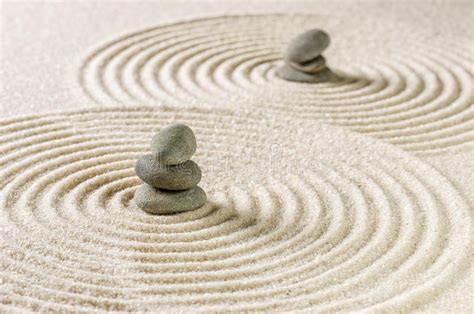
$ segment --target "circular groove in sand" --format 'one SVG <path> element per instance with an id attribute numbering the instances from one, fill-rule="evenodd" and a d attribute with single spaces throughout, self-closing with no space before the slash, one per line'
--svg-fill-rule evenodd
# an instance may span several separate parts
<path id="1" fill-rule="evenodd" d="M 345 310 L 400 307 L 413 308 L 420 304 L 419 292 L 432 296 L 463 268 L 469 253 L 470 217 L 466 205 L 447 180 L 419 160 L 390 146 L 337 129 L 305 121 L 229 112 L 218 110 L 189 110 L 130 108 L 122 107 L 19 118 L 0 122 L 2 148 L 0 156 L 0 184 L 1 236 L 11 240 L 1 242 L 2 280 L 9 292 L 3 305 L 21 309 L 27 304 L 34 309 L 70 310 L 71 301 L 81 310 L 154 310 L 172 305 L 187 310 Z M 138 210 L 131 199 L 139 181 L 133 174 L 133 161 L 147 151 L 149 135 L 173 121 L 186 122 L 195 129 L 200 145 L 196 159 L 204 170 L 203 185 L 213 201 L 197 211 L 169 216 L 152 216 Z M 319 135 L 307 143 L 299 132 Z M 359 144 L 356 151 L 348 150 L 355 141 Z M 289 127 L 298 124 L 298 130 Z"/>
<path id="2" fill-rule="evenodd" d="M 429 152 L 474 142 L 473 78 L 472 61 L 466 51 L 472 51 L 472 46 L 462 42 L 450 45 L 443 40 L 422 41 L 422 36 L 413 33 L 401 43 L 399 38 L 387 38 L 384 31 L 372 33 L 374 20 L 359 21 L 357 34 L 350 25 L 316 15 L 257 15 L 253 16 L 226 16 L 186 21 L 147 29 L 126 35 L 93 50 L 83 63 L 80 72 L 80 83 L 85 93 L 98 103 L 132 105 L 137 104 L 158 105 L 169 102 L 176 106 L 203 107 L 253 108 L 279 114 L 315 119 L 373 135 L 412 151 Z M 326 28 L 334 33 L 334 41 L 327 54 L 328 63 L 340 76 L 332 82 L 317 84 L 297 84 L 283 81 L 275 76 L 275 70 L 281 62 L 280 52 L 290 38 L 302 30 L 316 26 Z M 383 46 L 375 44 L 382 41 L 378 36 L 384 36 Z M 384 27 L 379 22 L 376 27 Z M 355 48 L 353 42 L 359 42 Z"/>

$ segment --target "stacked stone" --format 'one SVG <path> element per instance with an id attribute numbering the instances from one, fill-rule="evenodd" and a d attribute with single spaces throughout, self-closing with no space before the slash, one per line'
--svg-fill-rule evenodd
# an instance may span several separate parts
<path id="1" fill-rule="evenodd" d="M 196 209 L 204 205 L 207 198 L 205 192 L 197 185 L 201 179 L 201 171 L 198 165 L 190 159 L 196 151 L 196 139 L 192 129 L 183 124 L 174 124 L 163 129 L 152 138 L 151 148 L 152 154 L 141 156 L 137 161 L 135 167 L 135 171 L 138 177 L 145 183 L 136 190 L 134 198 L 136 204 L 142 209 L 147 212 L 155 214 L 167 214 L 188 211 Z"/>
<path id="2" fill-rule="evenodd" d="M 277 70 L 277 75 L 286 80 L 300 82 L 314 83 L 326 81 L 330 79 L 332 72 L 327 68 L 325 58 L 320 54 L 329 46 L 330 40 L 329 35 L 321 29 L 313 29 L 299 35 L 289 42 L 284 58 L 285 64 Z"/>

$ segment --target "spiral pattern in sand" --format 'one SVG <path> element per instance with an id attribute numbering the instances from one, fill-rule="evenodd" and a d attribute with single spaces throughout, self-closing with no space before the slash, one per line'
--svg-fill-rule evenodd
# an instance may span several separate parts
<path id="1" fill-rule="evenodd" d="M 228 16 L 186 21 L 147 29 L 126 35 L 94 49 L 83 62 L 80 72 L 80 83 L 86 93 L 98 103 L 131 105 L 136 104 L 158 105 L 164 103 L 182 106 L 208 106 L 238 108 L 247 107 L 322 121 L 370 134 L 411 151 L 430 152 L 474 142 L 473 61 L 474 50 L 471 42 L 448 40 L 442 37 L 429 37 L 403 25 L 396 25 L 397 31 L 389 30 L 395 24 L 371 19 L 350 19 L 332 18 L 314 15 L 266 15 L 260 16 Z M 325 54 L 329 65 L 338 75 L 330 82 L 315 84 L 303 84 L 284 81 L 276 76 L 275 71 L 281 64 L 281 52 L 290 38 L 311 27 L 319 27 L 327 30 L 332 36 L 332 45 Z"/>
<path id="2" fill-rule="evenodd" d="M 340 129 L 303 120 L 274 119 L 254 114 L 198 109 L 181 112 L 168 108 L 157 109 L 124 107 L 21 117 L 0 121 L 1 257 L 0 277 L 5 293 L 1 296 L 0 309 L 8 310 L 26 307 L 32 310 L 82 311 L 103 310 L 132 311 L 162 310 L 215 311 L 277 310 L 324 311 L 370 309 L 411 309 L 429 300 L 463 270 L 468 260 L 472 219 L 463 200 L 444 177 L 418 159 L 382 142 Z M 175 121 L 186 123 L 195 130 L 199 145 L 195 160 L 203 167 L 202 185 L 212 201 L 195 211 L 165 216 L 153 216 L 140 211 L 132 202 L 133 194 L 140 181 L 133 173 L 134 160 L 148 150 L 150 134 Z"/>

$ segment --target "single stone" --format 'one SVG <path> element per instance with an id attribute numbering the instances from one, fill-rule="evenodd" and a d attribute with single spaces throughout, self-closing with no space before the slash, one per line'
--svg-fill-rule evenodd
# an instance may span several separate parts
<path id="1" fill-rule="evenodd" d="M 323 56 L 319 56 L 314 59 L 301 64 L 295 63 L 289 63 L 290 66 L 296 70 L 308 73 L 316 73 L 322 70 L 326 67 L 326 62 L 324 57 Z"/>
<path id="2" fill-rule="evenodd" d="M 196 138 L 191 128 L 183 124 L 175 124 L 164 128 L 152 137 L 151 147 L 152 153 L 158 161 L 166 165 L 175 165 L 180 164 L 190 159 L 196 151 Z"/>
<path id="3" fill-rule="evenodd" d="M 308 83 L 315 83 L 328 82 L 334 80 L 334 75 L 330 69 L 326 68 L 316 73 L 305 73 L 297 70 L 287 65 L 284 65 L 278 69 L 276 73 L 281 78 L 290 81 Z"/>
<path id="4" fill-rule="evenodd" d="M 157 214 L 168 214 L 188 211 L 196 209 L 203 206 L 206 203 L 207 197 L 205 193 L 201 188 L 197 186 L 187 190 L 181 191 L 176 191 L 160 190 L 146 184 L 143 184 L 136 190 L 134 198 L 136 205 L 148 213 Z"/>
<path id="5" fill-rule="evenodd" d="M 327 33 L 320 29 L 312 29 L 301 34 L 291 40 L 288 45 L 285 55 L 285 60 L 288 62 L 300 64 L 304 63 L 313 59 L 320 55 L 330 44 L 330 39 Z"/>
<path id="6" fill-rule="evenodd" d="M 139 157 L 135 165 L 135 171 L 138 177 L 145 182 L 150 185 L 157 188 L 171 190 L 183 190 L 191 188 L 197 185 L 201 179 L 201 171 L 198 165 L 191 160 L 185 162 L 177 165 L 165 165 L 156 160 L 156 158 L 151 154 Z"/>

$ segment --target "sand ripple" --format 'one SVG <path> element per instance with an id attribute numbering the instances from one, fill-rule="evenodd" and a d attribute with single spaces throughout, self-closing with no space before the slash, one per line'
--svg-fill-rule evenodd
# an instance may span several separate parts
<path id="1" fill-rule="evenodd" d="M 434 297 L 466 266 L 470 243 L 471 216 L 463 200 L 445 178 L 420 160 L 381 142 L 342 130 L 304 120 L 264 117 L 254 114 L 198 109 L 181 112 L 169 108 L 153 109 L 127 107 L 21 117 L 0 121 L 0 224 L 0 276 L 5 293 L 1 297 L 0 310 L 27 307 L 34 310 L 136 310 L 179 309 L 197 311 L 293 310 L 310 311 L 411 309 Z M 188 123 L 195 130 L 199 144 L 196 160 L 203 169 L 203 185 L 212 200 L 200 210 L 169 216 L 153 216 L 140 211 L 130 200 L 140 182 L 133 172 L 134 160 L 147 151 L 150 134 L 173 121 Z"/>
<path id="2" fill-rule="evenodd" d="M 80 82 L 86 94 L 99 103 L 132 105 L 137 104 L 158 105 L 164 103 L 180 106 L 208 106 L 238 108 L 247 107 L 327 122 L 380 138 L 409 150 L 419 152 L 430 152 L 474 142 L 473 74 L 472 63 L 473 48 L 472 43 L 429 36 L 398 24 L 396 32 L 388 28 L 394 24 L 370 19 L 345 21 L 340 19 L 313 15 L 268 15 L 263 16 L 228 16 L 186 21 L 147 29 L 118 38 L 92 50 L 81 67 Z M 339 76 L 331 82 L 314 85 L 286 82 L 276 77 L 275 70 L 280 64 L 281 50 L 290 38 L 301 31 L 316 26 L 324 28 L 332 34 L 333 42 L 326 55 L 329 64 Z"/>

